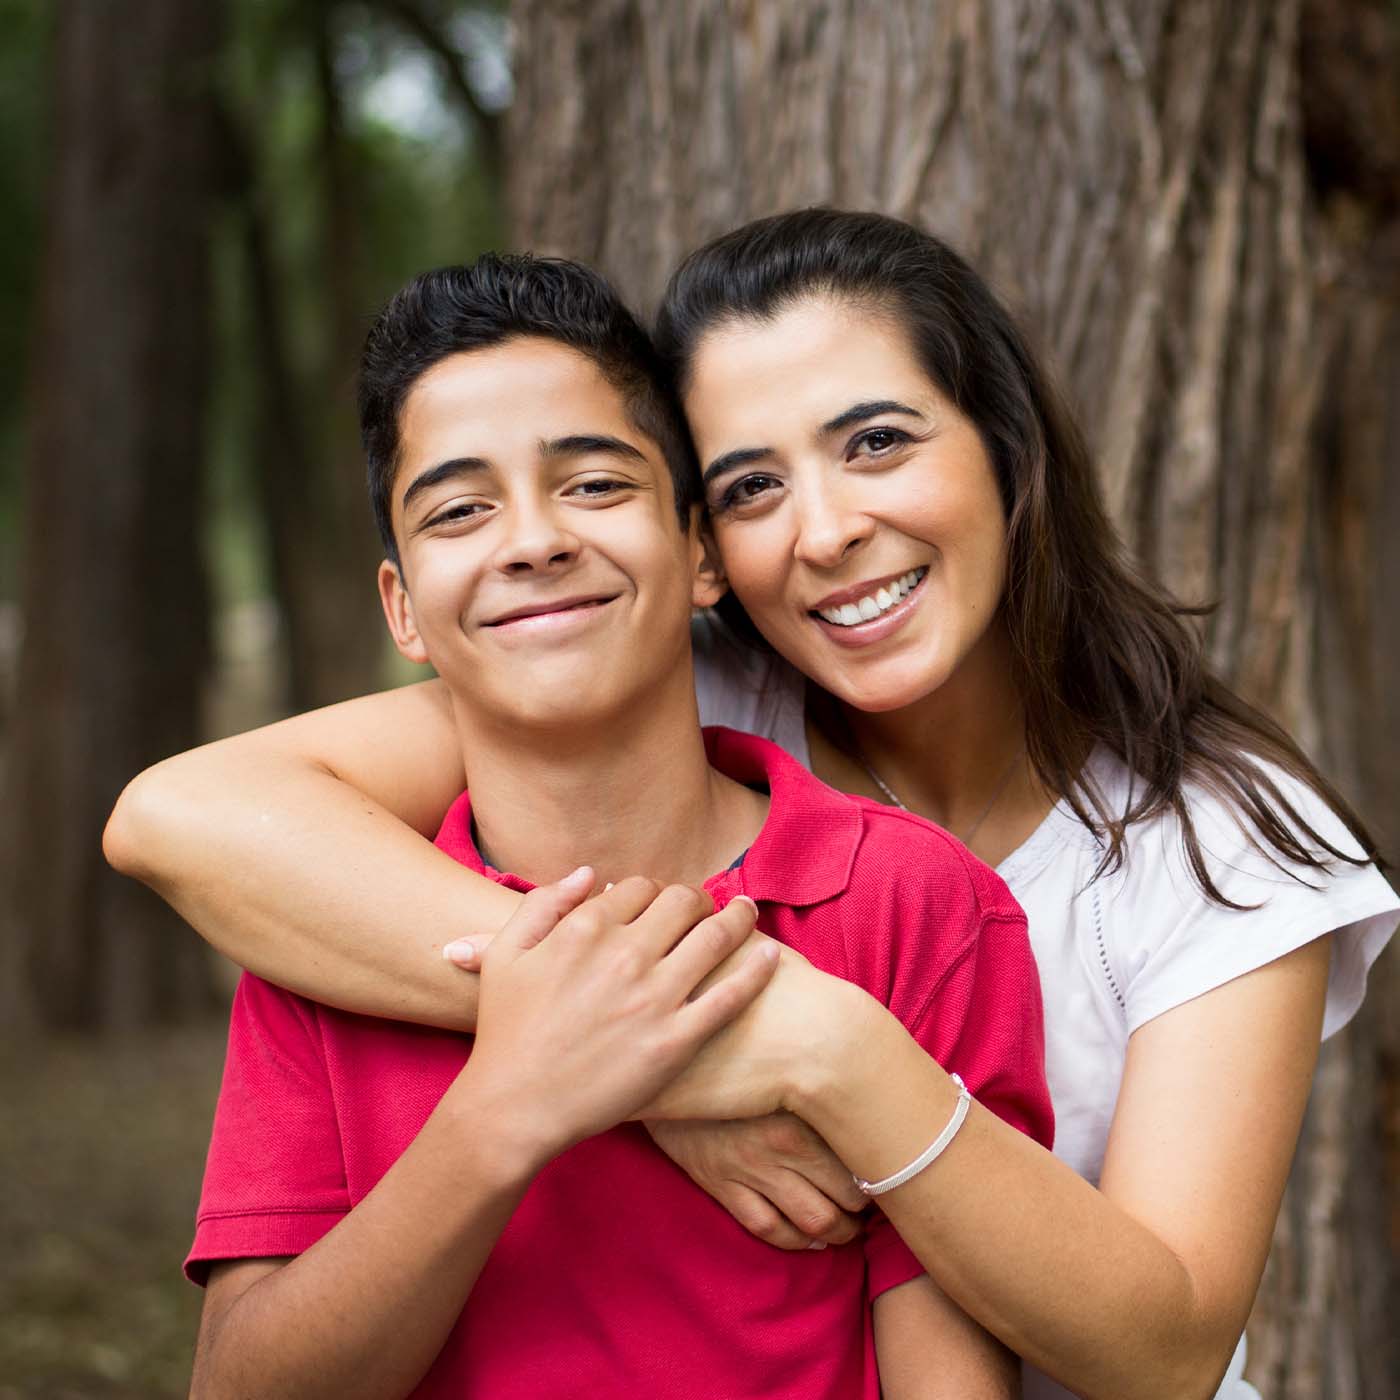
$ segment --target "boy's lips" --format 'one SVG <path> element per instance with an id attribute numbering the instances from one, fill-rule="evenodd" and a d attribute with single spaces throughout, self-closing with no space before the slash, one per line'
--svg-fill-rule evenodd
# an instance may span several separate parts
<path id="1" fill-rule="evenodd" d="M 481 626 L 506 633 L 547 633 L 570 630 L 587 622 L 603 608 L 617 598 L 618 594 L 576 594 L 561 598 L 547 598 L 521 605 L 486 621 Z"/>
<path id="2" fill-rule="evenodd" d="M 488 627 L 498 627 L 530 622 L 543 623 L 547 619 L 572 612 L 598 607 L 614 600 L 617 594 L 609 593 L 598 593 L 535 601 L 504 612 L 482 624 Z"/>

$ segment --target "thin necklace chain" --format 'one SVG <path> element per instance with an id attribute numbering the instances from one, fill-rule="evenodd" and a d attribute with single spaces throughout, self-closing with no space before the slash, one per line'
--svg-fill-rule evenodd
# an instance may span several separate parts
<path id="1" fill-rule="evenodd" d="M 985 807 L 964 835 L 957 835 L 957 839 L 965 846 L 969 844 L 1005 792 L 1018 765 L 1025 752 L 1023 744 L 1017 751 L 998 783 Z M 861 766 L 889 802 L 902 811 L 910 810 L 858 750 L 856 756 Z"/>

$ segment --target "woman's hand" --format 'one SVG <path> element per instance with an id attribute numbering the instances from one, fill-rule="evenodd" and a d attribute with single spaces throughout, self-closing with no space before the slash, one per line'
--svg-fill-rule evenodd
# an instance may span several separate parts
<path id="1" fill-rule="evenodd" d="M 861 1044 L 869 1007 L 888 1017 L 888 1012 L 856 985 L 818 970 L 796 952 L 755 931 L 708 978 L 701 991 L 730 974 L 763 944 L 779 951 L 777 970 L 758 997 L 734 1020 L 705 1044 L 689 1065 L 635 1116 L 641 1119 L 747 1119 L 798 1108 L 805 1086 L 837 1076 Z"/>
<path id="2" fill-rule="evenodd" d="M 714 1034 L 744 1010 L 772 976 L 777 962 L 775 945 L 747 941 L 758 911 L 752 901 L 741 900 L 699 921 L 677 942 L 667 915 L 677 895 L 659 898 L 656 884 L 639 878 L 624 881 L 592 900 L 586 900 L 593 872 L 584 867 L 562 881 L 532 891 L 483 956 L 477 1036 L 472 1055 L 453 1091 L 499 1107 L 485 1119 L 501 1130 L 508 1120 L 534 1170 L 571 1144 L 623 1122 L 659 1093 Z"/>
<path id="3" fill-rule="evenodd" d="M 857 1214 L 869 1204 L 850 1173 L 822 1139 L 800 1119 L 785 1111 L 760 1118 L 711 1122 L 700 1120 L 651 1121 L 645 1125 L 658 1146 L 750 1233 L 776 1247 L 795 1251 L 849 1243 L 860 1231 Z"/>

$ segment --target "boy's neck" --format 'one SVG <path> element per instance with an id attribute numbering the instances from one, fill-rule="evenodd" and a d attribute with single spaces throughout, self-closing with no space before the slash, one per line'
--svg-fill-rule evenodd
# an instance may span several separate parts
<path id="1" fill-rule="evenodd" d="M 634 712 L 560 730 L 496 728 L 453 698 L 481 854 L 492 866 L 539 884 L 557 879 L 581 865 L 593 866 L 599 885 L 639 874 L 661 881 L 697 884 L 737 860 L 762 828 L 768 800 L 715 771 L 708 763 L 689 677 L 660 701 L 651 696 Z"/>

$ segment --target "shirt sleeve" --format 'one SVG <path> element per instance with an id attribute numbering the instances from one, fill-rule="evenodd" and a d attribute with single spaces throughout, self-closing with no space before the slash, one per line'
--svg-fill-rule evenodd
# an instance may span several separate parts
<path id="1" fill-rule="evenodd" d="M 957 1072 L 978 1102 L 1049 1149 L 1053 1140 L 1053 1112 L 1045 1076 L 1043 1015 L 1038 975 L 1027 932 L 1025 917 L 999 878 L 942 833 L 920 822 L 914 830 L 888 831 L 876 845 L 890 848 L 891 838 L 902 853 L 899 878 L 884 883 L 893 905 L 885 911 L 891 963 L 878 971 L 887 988 L 886 1002 L 927 1053 L 949 1072 Z M 867 1226 L 865 1245 L 871 1298 L 924 1271 L 883 1215 L 875 1215 Z"/>
<path id="2" fill-rule="evenodd" d="M 350 1209 L 341 1144 L 316 1013 L 310 1002 L 244 973 L 232 1007 L 227 1055 L 196 1222 L 194 1243 L 184 1266 L 189 1279 L 203 1285 L 212 1262 L 224 1259 L 288 1256 L 302 1253 L 330 1230 Z"/>
<path id="3" fill-rule="evenodd" d="M 1206 898 L 1189 869 L 1178 822 L 1165 816 L 1138 832 L 1107 910 L 1122 985 L 1128 1032 L 1168 1010 L 1274 960 L 1323 935 L 1332 934 L 1332 956 L 1323 1032 L 1330 1036 L 1354 1015 L 1363 997 L 1370 966 L 1393 933 L 1400 915 L 1400 901 L 1374 866 L 1332 860 L 1322 871 L 1278 862 L 1257 845 L 1223 801 L 1197 790 L 1192 797 L 1191 815 L 1212 880 L 1227 898 L 1245 908 L 1229 909 Z M 1336 815 L 1306 786 L 1272 768 L 1268 772 L 1297 813 L 1338 849 L 1360 857 L 1360 848 Z"/>

